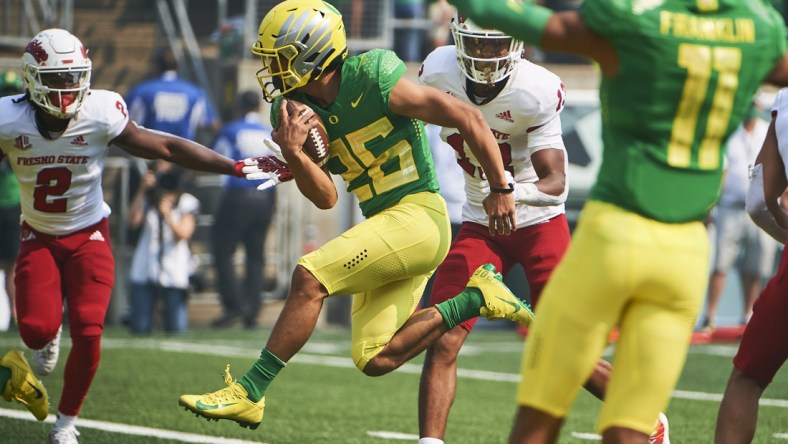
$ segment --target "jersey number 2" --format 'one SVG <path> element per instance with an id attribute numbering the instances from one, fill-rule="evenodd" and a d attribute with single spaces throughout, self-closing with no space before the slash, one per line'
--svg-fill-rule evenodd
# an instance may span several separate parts
<path id="1" fill-rule="evenodd" d="M 720 151 L 729 122 L 735 94 L 738 86 L 738 76 L 741 65 L 741 49 L 726 47 L 714 47 L 692 44 L 680 44 L 678 54 L 678 65 L 688 71 L 678 109 L 673 121 L 672 131 L 667 156 L 668 164 L 675 167 L 686 168 L 691 164 L 691 149 L 695 136 L 701 109 L 706 97 L 712 73 L 716 70 L 718 79 L 705 127 L 705 131 L 697 156 L 697 164 L 699 169 L 715 169 L 719 167 Z"/>
<path id="2" fill-rule="evenodd" d="M 67 198 L 63 197 L 58 197 L 53 199 L 49 199 L 50 196 L 63 196 L 70 186 L 72 178 L 72 174 L 69 169 L 62 167 L 54 167 L 41 170 L 37 176 L 37 185 L 33 193 L 34 199 L 34 208 L 38 211 L 49 213 L 63 213 L 67 211 Z"/>

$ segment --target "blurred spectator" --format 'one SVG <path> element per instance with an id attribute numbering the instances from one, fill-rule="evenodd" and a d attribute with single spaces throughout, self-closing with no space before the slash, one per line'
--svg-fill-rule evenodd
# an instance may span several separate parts
<path id="1" fill-rule="evenodd" d="M 224 313 L 211 324 L 217 328 L 229 327 L 241 319 L 246 328 L 255 328 L 261 307 L 264 282 L 264 256 L 266 236 L 271 222 L 276 200 L 275 187 L 262 191 L 256 189 L 259 182 L 238 178 L 226 177 L 222 196 L 213 222 L 212 237 L 214 264 L 216 268 L 218 289 Z M 236 100 L 237 119 L 221 128 L 213 148 L 219 153 L 240 158 L 260 155 L 261 141 L 271 137 L 271 129 L 262 123 L 261 108 L 262 102 L 260 92 L 247 91 L 240 93 Z M 243 246 L 245 255 L 243 280 L 236 275 L 233 257 L 238 245 Z M 274 154 L 269 152 L 262 155 Z"/>
<path id="2" fill-rule="evenodd" d="M 714 241 L 715 257 L 708 287 L 708 296 L 702 328 L 709 331 L 713 331 L 720 297 L 724 289 L 727 275 L 741 257 L 740 273 L 743 296 L 743 312 L 741 323 L 746 324 L 752 313 L 753 304 L 761 289 L 761 282 L 772 275 L 776 251 L 778 244 L 764 231 L 758 228 L 746 212 L 745 203 L 749 181 L 748 172 L 749 166 L 753 164 L 766 136 L 769 123 L 759 117 L 759 108 L 753 105 L 740 126 L 728 141 L 728 150 L 726 155 L 727 171 L 718 204 L 711 213 L 716 232 Z"/>
<path id="3" fill-rule="evenodd" d="M 145 174 L 142 185 L 132 200 L 129 210 L 129 226 L 142 226 L 142 231 L 133 256 L 130 277 L 131 283 L 130 326 L 133 333 L 146 334 L 151 332 L 158 302 L 162 299 L 164 306 L 163 327 L 167 333 L 183 333 L 188 327 L 187 305 L 191 259 L 189 241 L 195 230 L 200 203 L 193 195 L 181 191 L 185 175 L 183 170 L 173 164 L 159 160 Z"/>
<path id="4" fill-rule="evenodd" d="M 197 140 L 198 129 L 207 128 L 214 134 L 220 124 L 214 108 L 206 92 L 198 86 L 179 77 L 177 71 L 177 61 L 172 49 L 166 48 L 159 52 L 156 59 L 157 77 L 140 83 L 131 88 L 126 98 L 130 118 L 146 128 L 167 132 L 193 141 Z"/>
<path id="5" fill-rule="evenodd" d="M 447 0 L 437 0 L 428 7 L 428 18 L 434 23 L 429 31 L 430 45 L 429 51 L 441 46 L 452 44 L 452 41 L 449 29 L 452 18 L 454 14 L 454 8 L 449 4 Z"/>
<path id="6" fill-rule="evenodd" d="M 244 56 L 247 50 L 244 46 L 243 41 L 243 37 L 245 34 L 245 16 L 241 15 L 226 18 L 220 25 L 218 29 L 211 34 L 211 41 L 218 42 L 219 48 L 219 54 L 222 59 L 229 60 L 234 60 Z"/>
<path id="7" fill-rule="evenodd" d="M 20 194 L 18 182 L 11 170 L 6 159 L 0 157 L 0 267 L 4 273 L 4 288 L 8 298 L 9 313 L 1 315 L 5 318 L 0 321 L 0 330 L 6 330 L 16 320 L 14 275 L 15 263 L 19 248 L 20 226 Z M 22 77 L 13 71 L 0 72 L 0 97 L 17 94 L 21 94 L 24 90 Z"/>
<path id="8" fill-rule="evenodd" d="M 422 51 L 423 29 L 416 25 L 411 24 L 406 26 L 399 26 L 394 29 L 394 50 L 400 59 L 406 62 L 420 62 L 422 58 Z M 426 8 L 424 0 L 393 0 L 394 12 L 395 19 L 424 19 L 426 14 Z"/>

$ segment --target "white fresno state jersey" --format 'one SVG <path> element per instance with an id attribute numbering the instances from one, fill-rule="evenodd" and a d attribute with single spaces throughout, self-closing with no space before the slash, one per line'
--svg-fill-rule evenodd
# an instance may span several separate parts
<path id="1" fill-rule="evenodd" d="M 564 151 L 565 171 L 569 160 L 562 139 L 560 115 L 565 99 L 565 89 L 559 77 L 547 70 L 526 60 L 521 60 L 513 70 L 507 84 L 496 98 L 483 105 L 475 105 L 466 95 L 466 78 L 457 64 L 454 45 L 439 47 L 428 55 L 420 69 L 419 78 L 421 83 L 443 91 L 479 109 L 490 127 L 499 145 L 505 169 L 512 173 L 517 183 L 537 182 L 538 178 L 531 161 L 531 154 L 542 149 L 559 149 Z M 480 183 L 484 178 L 481 166 L 458 131 L 452 128 L 443 128 L 441 136 L 455 151 L 457 162 L 464 170 L 466 201 L 463 210 L 463 221 L 475 222 L 487 226 L 488 219 L 481 202 L 487 196 L 482 192 Z M 565 212 L 564 205 L 538 207 L 517 202 L 516 227 L 524 227 L 545 221 Z"/>
<path id="2" fill-rule="evenodd" d="M 43 137 L 37 129 L 34 106 L 20 95 L 0 98 L 0 149 L 9 159 L 10 165 L 20 185 L 22 217 L 33 229 L 49 235 L 65 235 L 93 225 L 110 214 L 110 207 L 104 202 L 102 188 L 102 175 L 110 141 L 122 132 L 128 121 L 126 105 L 121 96 L 111 91 L 91 90 L 83 107 L 62 135 L 52 140 Z"/>

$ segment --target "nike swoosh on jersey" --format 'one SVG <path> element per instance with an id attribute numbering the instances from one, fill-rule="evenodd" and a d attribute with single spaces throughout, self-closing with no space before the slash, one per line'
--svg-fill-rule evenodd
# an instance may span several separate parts
<path id="1" fill-rule="evenodd" d="M 218 404 L 214 405 L 207 405 L 203 404 L 200 400 L 197 400 L 195 404 L 196 407 L 201 410 L 212 410 L 231 406 L 237 404 L 237 403 Z"/>
<path id="2" fill-rule="evenodd" d="M 356 108 L 359 103 L 361 100 L 364 94 L 363 92 L 355 101 L 351 101 L 351 104 L 352 108 Z"/>

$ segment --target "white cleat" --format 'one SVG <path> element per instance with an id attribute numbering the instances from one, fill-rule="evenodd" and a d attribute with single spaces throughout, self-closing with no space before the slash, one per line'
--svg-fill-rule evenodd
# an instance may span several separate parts
<path id="1" fill-rule="evenodd" d="M 32 356 L 31 367 L 36 374 L 40 376 L 47 376 L 53 371 L 57 363 L 59 355 L 59 348 L 62 330 L 62 325 L 59 329 L 57 334 L 54 339 L 41 349 L 32 351 Z M 63 441 L 67 443 L 72 441 Z"/>
<path id="2" fill-rule="evenodd" d="M 70 426 L 63 428 L 55 428 L 49 431 L 47 440 L 48 444 L 78 444 L 78 439 L 76 438 L 80 435 L 74 426 Z"/>

